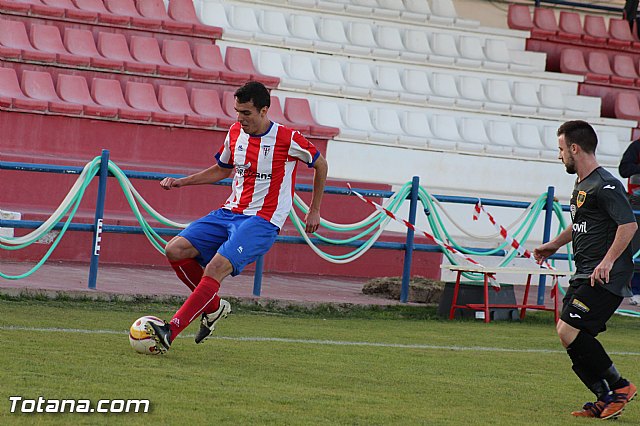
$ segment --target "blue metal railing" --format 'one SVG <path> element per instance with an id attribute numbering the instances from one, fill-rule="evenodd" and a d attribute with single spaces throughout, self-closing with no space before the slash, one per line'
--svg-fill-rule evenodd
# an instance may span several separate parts
<path id="1" fill-rule="evenodd" d="M 107 185 L 107 177 L 113 175 L 108 171 L 109 151 L 103 150 L 102 155 L 95 219 L 93 224 L 69 224 L 68 231 L 93 232 L 93 247 L 88 285 L 89 289 L 95 289 L 98 269 L 100 233 L 144 234 L 143 228 L 139 226 L 107 225 L 103 223 L 104 202 Z M 413 251 L 428 252 L 442 252 L 441 246 L 414 243 L 414 232 L 408 228 L 405 243 L 383 242 L 376 241 L 371 248 L 390 250 L 401 250 L 405 251 L 401 295 L 401 302 L 407 302 Z M 0 161 L 0 169 L 8 170 L 66 174 L 81 174 L 83 167 L 66 166 Z M 409 222 L 415 226 L 418 201 L 419 178 L 414 176 L 409 197 Z M 124 170 L 124 174 L 130 179 L 159 180 L 165 177 L 184 177 L 180 174 L 156 173 Z M 480 198 L 483 205 L 526 209 L 531 203 L 485 198 Z M 0 227 L 34 229 L 42 225 L 42 221 L 4 220 L 0 219 Z M 548 241 L 552 217 L 553 187 L 549 187 L 547 199 L 543 241 Z M 264 261 L 262 257 L 255 262 L 253 295 L 260 296 Z M 479 198 L 456 196 L 432 195 L 435 199 L 441 202 L 464 204 L 475 204 Z M 354 188 L 354 190 L 367 197 L 388 198 L 396 193 L 389 191 Z M 307 244 L 304 238 L 291 236 L 278 236 L 275 242 L 290 244 Z M 343 195 L 354 195 L 346 188 L 327 186 L 324 193 Z M 175 236 L 181 231 L 173 228 L 152 228 L 160 235 Z M 296 191 L 310 192 L 314 189 L 312 185 L 300 184 L 295 186 Z M 540 282 L 538 304 L 544 304 L 544 282 Z M 333 245 L 316 238 L 309 238 L 315 245 Z M 342 245 L 349 247 L 361 247 L 362 241 L 356 241 Z M 555 254 L 552 259 L 567 260 L 567 254 Z M 224 179 L 215 185 L 231 185 L 231 179 Z M 496 256 L 506 256 L 506 250 L 501 250 L 495 253 Z M 481 252 L 492 250 L 484 248 L 469 248 Z M 61 229 L 64 224 L 58 223 L 52 229 Z M 563 211 L 568 211 L 568 206 L 563 206 Z"/>

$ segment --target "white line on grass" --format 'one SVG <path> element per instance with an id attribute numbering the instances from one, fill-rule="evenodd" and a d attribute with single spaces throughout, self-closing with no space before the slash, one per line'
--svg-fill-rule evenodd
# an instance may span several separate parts
<path id="1" fill-rule="evenodd" d="M 269 342 L 292 343 L 320 345 L 356 346 L 394 348 L 417 349 L 428 349 L 458 351 L 499 352 L 526 353 L 543 353 L 548 354 L 565 353 L 565 350 L 527 348 L 523 349 L 494 347 L 445 345 L 413 344 L 388 343 L 380 342 L 342 341 L 311 339 L 301 339 L 266 337 L 238 337 L 214 336 L 209 339 L 245 342 Z M 95 329 L 97 330 L 69 328 L 46 328 L 14 326 L 0 326 L 0 330 L 9 331 L 49 332 L 60 333 L 93 334 L 127 335 L 126 331 Z M 615 355 L 619 355 L 640 356 L 640 352 L 612 351 L 608 354 Z M 185 334 L 178 337 L 192 338 L 194 335 Z"/>

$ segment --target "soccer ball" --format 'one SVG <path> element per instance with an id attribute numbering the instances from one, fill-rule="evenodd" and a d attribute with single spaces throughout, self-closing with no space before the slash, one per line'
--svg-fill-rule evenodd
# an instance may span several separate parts
<path id="1" fill-rule="evenodd" d="M 161 319 L 154 316 L 144 316 L 138 319 L 130 326 L 129 340 L 132 347 L 138 353 L 149 355 L 156 355 L 161 353 L 157 348 L 157 344 L 153 337 L 149 335 L 145 327 L 148 322 L 153 322 L 159 325 L 164 325 L 164 321 Z"/>

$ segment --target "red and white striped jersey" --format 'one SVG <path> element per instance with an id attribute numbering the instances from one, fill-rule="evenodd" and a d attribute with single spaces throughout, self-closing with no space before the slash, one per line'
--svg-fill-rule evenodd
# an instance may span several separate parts
<path id="1" fill-rule="evenodd" d="M 292 206 L 296 164 L 299 159 L 312 167 L 319 153 L 315 146 L 298 132 L 274 122 L 265 134 L 256 136 L 245 133 L 242 129 L 240 123 L 236 122 L 230 128 L 223 145 L 216 156 L 219 166 L 226 168 L 235 168 L 231 194 L 222 207 L 237 213 L 261 216 L 281 229 Z"/>

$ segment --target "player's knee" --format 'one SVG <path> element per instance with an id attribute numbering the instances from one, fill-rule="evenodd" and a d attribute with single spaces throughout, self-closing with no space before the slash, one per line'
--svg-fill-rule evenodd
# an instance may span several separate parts
<path id="1" fill-rule="evenodd" d="M 165 248 L 165 254 L 169 261 L 176 261 L 194 257 L 197 256 L 197 252 L 185 238 L 176 237 L 168 242 Z"/>
<path id="2" fill-rule="evenodd" d="M 229 260 L 222 256 L 217 253 L 213 258 L 207 265 L 205 269 L 205 274 L 214 278 L 220 281 L 221 280 L 233 272 L 233 267 Z"/>

